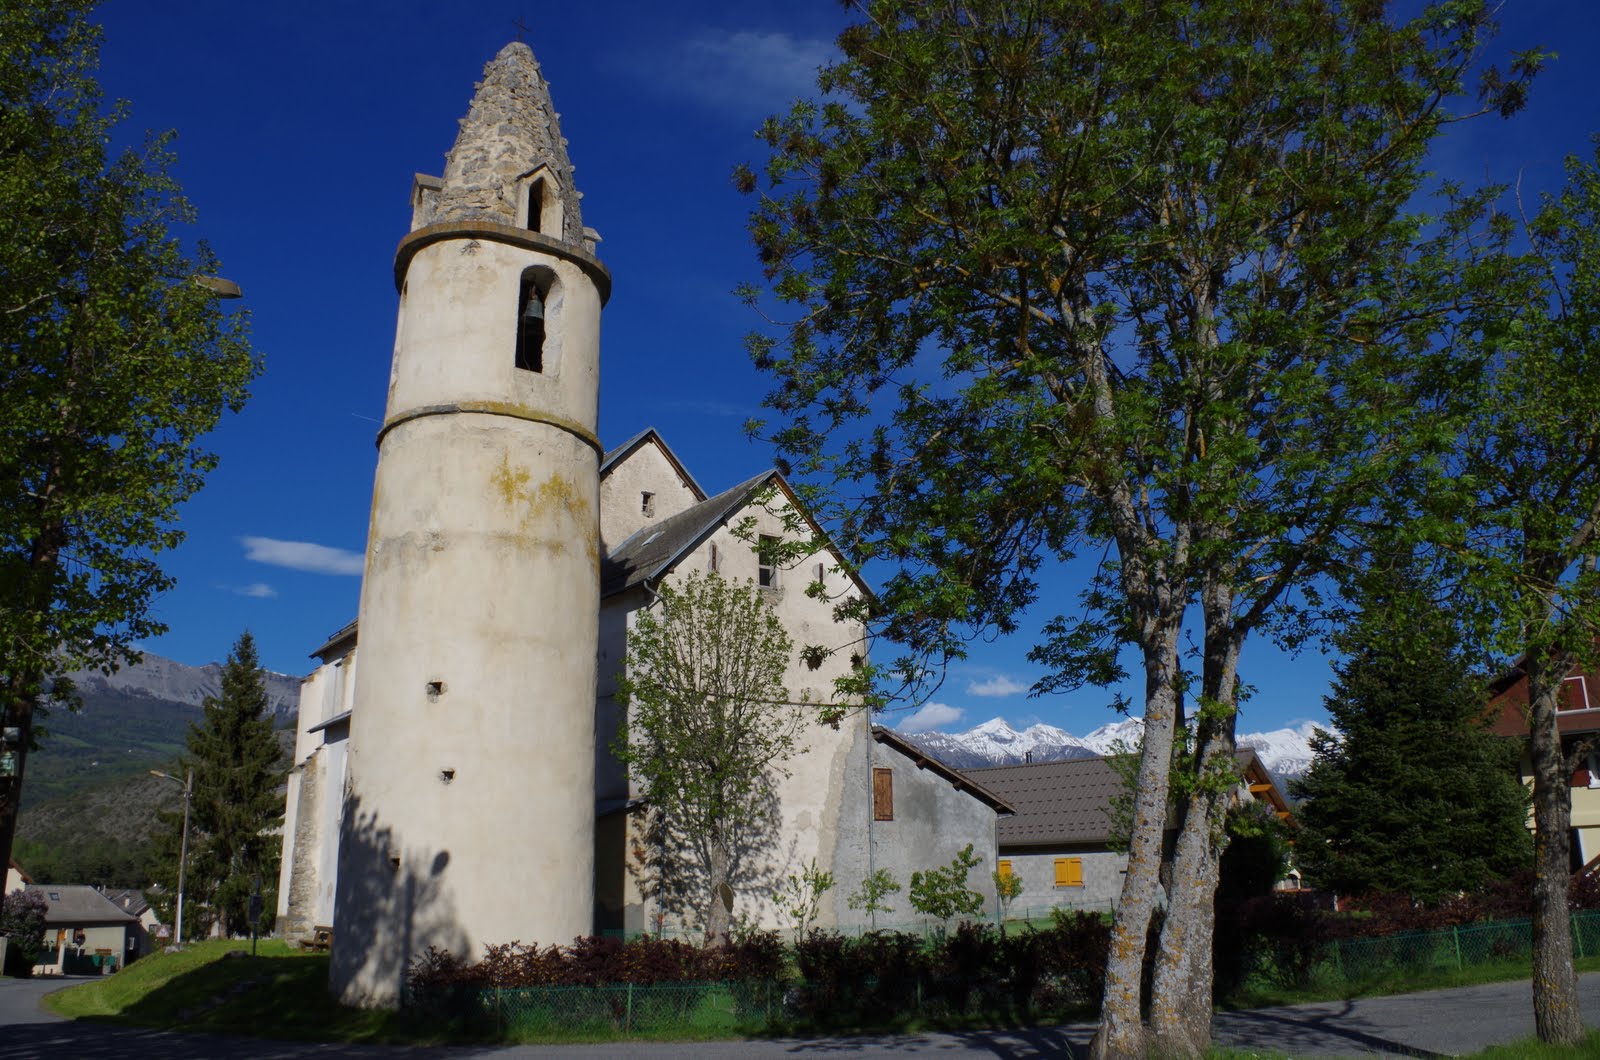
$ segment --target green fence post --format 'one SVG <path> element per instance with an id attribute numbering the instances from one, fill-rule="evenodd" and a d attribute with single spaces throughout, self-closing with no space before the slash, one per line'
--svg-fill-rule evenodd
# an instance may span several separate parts
<path id="1" fill-rule="evenodd" d="M 1458 972 L 1463 970 L 1463 964 L 1460 943 L 1460 924 L 1453 926 L 1452 930 L 1455 954 L 1457 964 Z"/>
<path id="2" fill-rule="evenodd" d="M 1577 914 L 1570 914 L 1571 931 L 1576 940 L 1577 952 L 1577 957 L 1581 959 L 1584 955 L 1583 948 L 1583 940 L 1582 933 Z"/>
<path id="3" fill-rule="evenodd" d="M 630 981 L 626 986 L 626 1005 L 625 1012 L 624 1033 L 631 1033 L 631 1023 L 633 1004 L 633 985 Z"/>

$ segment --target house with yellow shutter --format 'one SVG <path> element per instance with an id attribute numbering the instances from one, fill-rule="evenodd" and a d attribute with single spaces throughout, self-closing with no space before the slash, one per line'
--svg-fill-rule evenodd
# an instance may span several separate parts
<path id="1" fill-rule="evenodd" d="M 1100 911 L 1111 910 L 1120 899 L 1127 861 L 1125 836 L 1119 836 L 1118 805 L 1132 805 L 1128 781 L 1107 757 L 1084 758 L 963 770 L 963 775 L 1008 803 L 1015 812 L 997 820 L 998 870 L 1021 879 L 1023 889 L 1011 905 L 1011 916 L 1032 915 L 1052 907 Z M 1288 802 L 1254 751 L 1243 749 L 1237 752 L 1241 782 L 1236 792 L 1237 799 L 1264 801 L 1283 818 L 1289 814 Z"/>

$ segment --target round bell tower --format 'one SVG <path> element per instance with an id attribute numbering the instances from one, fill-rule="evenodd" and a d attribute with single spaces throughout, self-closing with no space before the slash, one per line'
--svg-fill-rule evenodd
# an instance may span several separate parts
<path id="1" fill-rule="evenodd" d="M 400 304 L 385 420 L 381 430 L 358 628 L 360 669 L 351 718 L 349 768 L 339 860 L 331 988 L 349 1004 L 394 1005 L 409 961 L 432 945 L 472 960 L 491 942 L 560 943 L 593 929 L 594 717 L 599 585 L 597 404 L 600 318 L 611 280 L 594 253 L 595 234 L 583 228 L 570 160 L 540 67 L 526 44 L 512 42 L 487 65 L 442 176 L 415 178 L 412 230 L 399 244 L 394 268 Z"/>

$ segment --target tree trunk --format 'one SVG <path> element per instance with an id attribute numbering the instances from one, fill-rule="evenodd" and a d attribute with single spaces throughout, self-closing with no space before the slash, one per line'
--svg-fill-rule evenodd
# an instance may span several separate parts
<path id="1" fill-rule="evenodd" d="M 1121 899 L 1112 928 L 1099 1027 L 1090 1045 L 1089 1056 L 1095 1060 L 1119 1060 L 1146 1055 L 1147 1035 L 1142 1016 L 1142 977 L 1149 924 L 1155 910 L 1159 887 L 1174 735 L 1178 709 L 1178 627 L 1163 628 L 1145 651 L 1146 689 L 1142 751 L 1134 802 L 1133 826 Z"/>
<path id="2" fill-rule="evenodd" d="M 721 843 L 712 842 L 710 849 L 709 881 L 710 891 L 706 921 L 706 945 L 713 946 L 724 943 L 728 940 L 731 921 L 732 890 L 728 880 L 730 859 L 727 849 Z"/>
<path id="3" fill-rule="evenodd" d="M 10 864 L 20 804 L 27 754 L 38 701 L 38 689 L 42 679 L 37 674 L 9 676 L 0 687 L 0 725 L 18 728 L 21 738 L 15 749 L 15 768 L 12 776 L 0 778 L 0 871 Z"/>
<path id="4" fill-rule="evenodd" d="M 1213 584 L 1201 592 L 1207 632 L 1191 791 L 1187 793 L 1179 815 L 1179 834 L 1171 867 L 1168 911 L 1156 954 L 1151 1006 L 1151 1025 L 1156 1052 L 1163 1057 L 1199 1057 L 1210 1047 L 1213 1005 L 1215 906 L 1222 853 L 1226 845 L 1225 818 L 1230 800 L 1234 770 L 1237 668 L 1240 651 L 1232 626 L 1232 592 Z"/>
<path id="5" fill-rule="evenodd" d="M 1561 653 L 1535 649 L 1526 655 L 1530 716 L 1530 751 L 1533 773 L 1533 801 L 1535 828 L 1535 874 L 1532 927 L 1533 957 L 1533 996 L 1536 1031 L 1540 1040 L 1551 1044 L 1577 1044 L 1585 1033 L 1579 1008 L 1568 902 L 1569 879 L 1570 775 L 1557 726 L 1558 695 L 1570 661 Z"/>

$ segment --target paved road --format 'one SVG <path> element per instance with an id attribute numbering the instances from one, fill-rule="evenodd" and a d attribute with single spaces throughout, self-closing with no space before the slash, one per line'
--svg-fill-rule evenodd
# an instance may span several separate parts
<path id="1" fill-rule="evenodd" d="M 831 1054 L 851 1058 L 1007 1058 L 1081 1056 L 1093 1029 L 1088 1024 L 1026 1030 L 819 1039 L 663 1044 L 633 1043 L 589 1046 L 409 1048 L 307 1044 L 140 1030 L 62 1020 L 40 1010 L 42 996 L 60 987 L 60 982 L 0 979 L 0 1057 L 102 1060 L 140 1055 L 176 1060 L 223 1057 L 265 1060 L 294 1057 L 381 1058 L 531 1057 L 540 1060 L 594 1060 L 619 1054 L 663 1060 L 725 1060 Z M 1276 1051 L 1296 1057 L 1452 1057 L 1533 1034 L 1530 986 L 1523 982 L 1378 998 L 1219 1014 L 1213 1024 L 1214 1040 L 1223 1045 Z M 1581 977 L 1581 1001 L 1586 1023 L 1600 1026 L 1600 972 Z"/>

